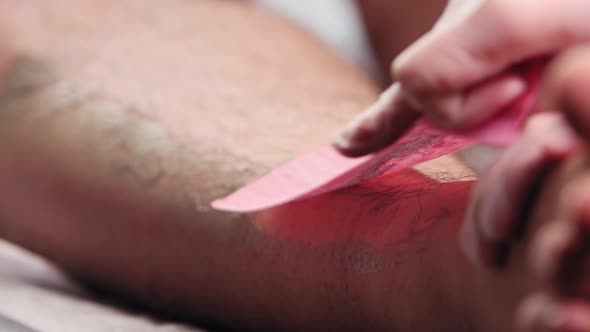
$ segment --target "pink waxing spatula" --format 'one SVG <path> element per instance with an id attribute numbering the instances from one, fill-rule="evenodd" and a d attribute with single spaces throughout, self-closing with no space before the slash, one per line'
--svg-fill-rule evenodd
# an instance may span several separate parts
<path id="1" fill-rule="evenodd" d="M 526 95 L 522 96 L 490 122 L 484 126 L 468 132 L 454 133 L 437 128 L 424 119 L 418 121 L 414 128 L 389 147 L 373 155 L 354 159 L 343 157 L 331 147 L 325 147 L 315 152 L 287 163 L 272 171 L 267 175 L 245 186 L 228 196 L 212 202 L 213 207 L 220 210 L 235 212 L 252 212 L 273 207 L 293 201 L 325 193 L 364 182 L 386 172 L 399 171 L 429 160 L 481 143 L 505 147 L 517 138 L 534 104 L 542 71 L 545 61 L 534 61 L 519 70 L 529 83 L 529 89 Z"/>

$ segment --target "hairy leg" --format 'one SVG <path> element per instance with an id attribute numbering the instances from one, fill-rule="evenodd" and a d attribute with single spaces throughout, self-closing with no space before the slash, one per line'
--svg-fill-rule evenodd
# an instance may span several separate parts
<path id="1" fill-rule="evenodd" d="M 314 40 L 281 21 L 239 3 L 211 1 L 152 1 L 151 6 L 142 1 L 113 2 L 95 1 L 69 1 L 37 2 L 1 1 L 2 25 L 16 37 L 12 42 L 17 58 L 3 89 L 2 180 L 11 198 L 2 202 L 2 236 L 49 257 L 84 280 L 113 289 L 156 306 L 185 312 L 196 318 L 217 320 L 223 318 L 228 324 L 273 327 L 278 316 L 297 327 L 297 321 L 308 302 L 281 305 L 271 304 L 282 286 L 294 294 L 304 293 L 304 284 L 266 282 L 264 267 L 290 269 L 291 260 L 280 258 L 287 249 L 265 239 L 248 217 L 218 213 L 209 209 L 209 202 L 266 172 L 278 164 L 327 142 L 336 126 L 373 97 L 375 91 L 362 74 L 344 64 Z M 303 271 L 311 278 L 341 281 L 340 271 L 321 269 Z M 322 296 L 311 295 L 321 304 Z"/>

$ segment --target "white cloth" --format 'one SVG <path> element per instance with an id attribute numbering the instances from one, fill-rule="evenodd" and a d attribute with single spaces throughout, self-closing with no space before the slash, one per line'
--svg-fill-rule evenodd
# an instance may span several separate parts
<path id="1" fill-rule="evenodd" d="M 300 0 L 296 1 L 290 0 L 253 0 L 257 4 L 272 9 L 296 23 L 315 35 L 350 61 L 365 69 L 372 77 L 376 72 L 376 62 L 360 12 L 355 0 Z"/>

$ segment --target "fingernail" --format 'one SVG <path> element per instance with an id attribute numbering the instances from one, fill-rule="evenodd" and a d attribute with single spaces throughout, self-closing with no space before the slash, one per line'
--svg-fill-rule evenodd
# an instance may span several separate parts
<path id="1" fill-rule="evenodd" d="M 350 141 L 346 138 L 347 133 L 343 132 L 338 134 L 337 135 L 334 139 L 333 138 L 332 145 L 339 150 L 344 151 L 349 149 L 351 145 Z"/>
<path id="2" fill-rule="evenodd" d="M 506 100 L 516 99 L 517 98 L 521 96 L 527 91 L 528 87 L 528 86 L 527 82 L 523 79 L 517 79 L 510 80 L 506 83 L 505 90 L 505 96 Z"/>
<path id="3" fill-rule="evenodd" d="M 335 137 L 332 142 L 332 146 L 342 153 L 348 155 L 352 153 L 357 149 L 358 143 L 350 139 L 351 135 L 349 130 L 344 130 Z"/>
<path id="4" fill-rule="evenodd" d="M 354 120 L 343 130 L 336 136 L 332 143 L 333 146 L 342 153 L 348 156 L 353 157 L 363 155 L 367 145 L 369 145 L 374 141 L 375 129 L 367 125 L 362 118 L 359 118 Z"/>
<path id="5" fill-rule="evenodd" d="M 347 155 L 352 156 L 362 155 L 368 149 L 377 142 L 379 135 L 382 134 L 379 130 L 385 128 L 381 122 L 384 121 L 382 114 L 386 111 L 391 109 L 395 103 L 395 99 L 398 94 L 399 85 L 394 84 L 383 92 L 376 101 L 360 114 L 355 117 L 337 136 L 333 142 L 333 146 Z"/>

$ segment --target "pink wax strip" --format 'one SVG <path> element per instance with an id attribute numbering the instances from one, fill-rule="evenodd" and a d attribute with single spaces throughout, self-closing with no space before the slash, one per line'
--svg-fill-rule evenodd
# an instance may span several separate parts
<path id="1" fill-rule="evenodd" d="M 235 212 L 253 212 L 281 205 L 292 201 L 306 198 L 362 183 L 386 172 L 399 171 L 479 143 L 485 143 L 500 146 L 504 146 L 516 139 L 533 105 L 542 68 L 539 64 L 528 66 L 526 74 L 531 84 L 528 94 L 518 100 L 485 126 L 461 133 L 451 133 L 438 128 L 423 119 L 418 122 L 415 127 L 396 142 L 382 151 L 370 156 L 354 159 L 343 157 L 331 147 L 325 147 L 316 152 L 290 162 L 272 171 L 264 177 L 240 189 L 227 197 L 215 201 L 211 204 L 216 209 Z"/>
<path id="2" fill-rule="evenodd" d="M 401 170 L 417 164 L 472 145 L 476 142 L 456 135 L 450 135 L 443 131 L 433 128 L 426 124 L 421 124 L 395 144 L 384 150 L 372 156 L 355 159 L 343 157 L 331 147 L 327 147 L 309 155 L 290 162 L 274 170 L 264 177 L 244 187 L 227 197 L 213 202 L 213 207 L 217 209 L 236 212 L 251 212 L 273 207 L 293 201 L 317 195 L 357 184 L 373 178 L 387 171 Z"/>

